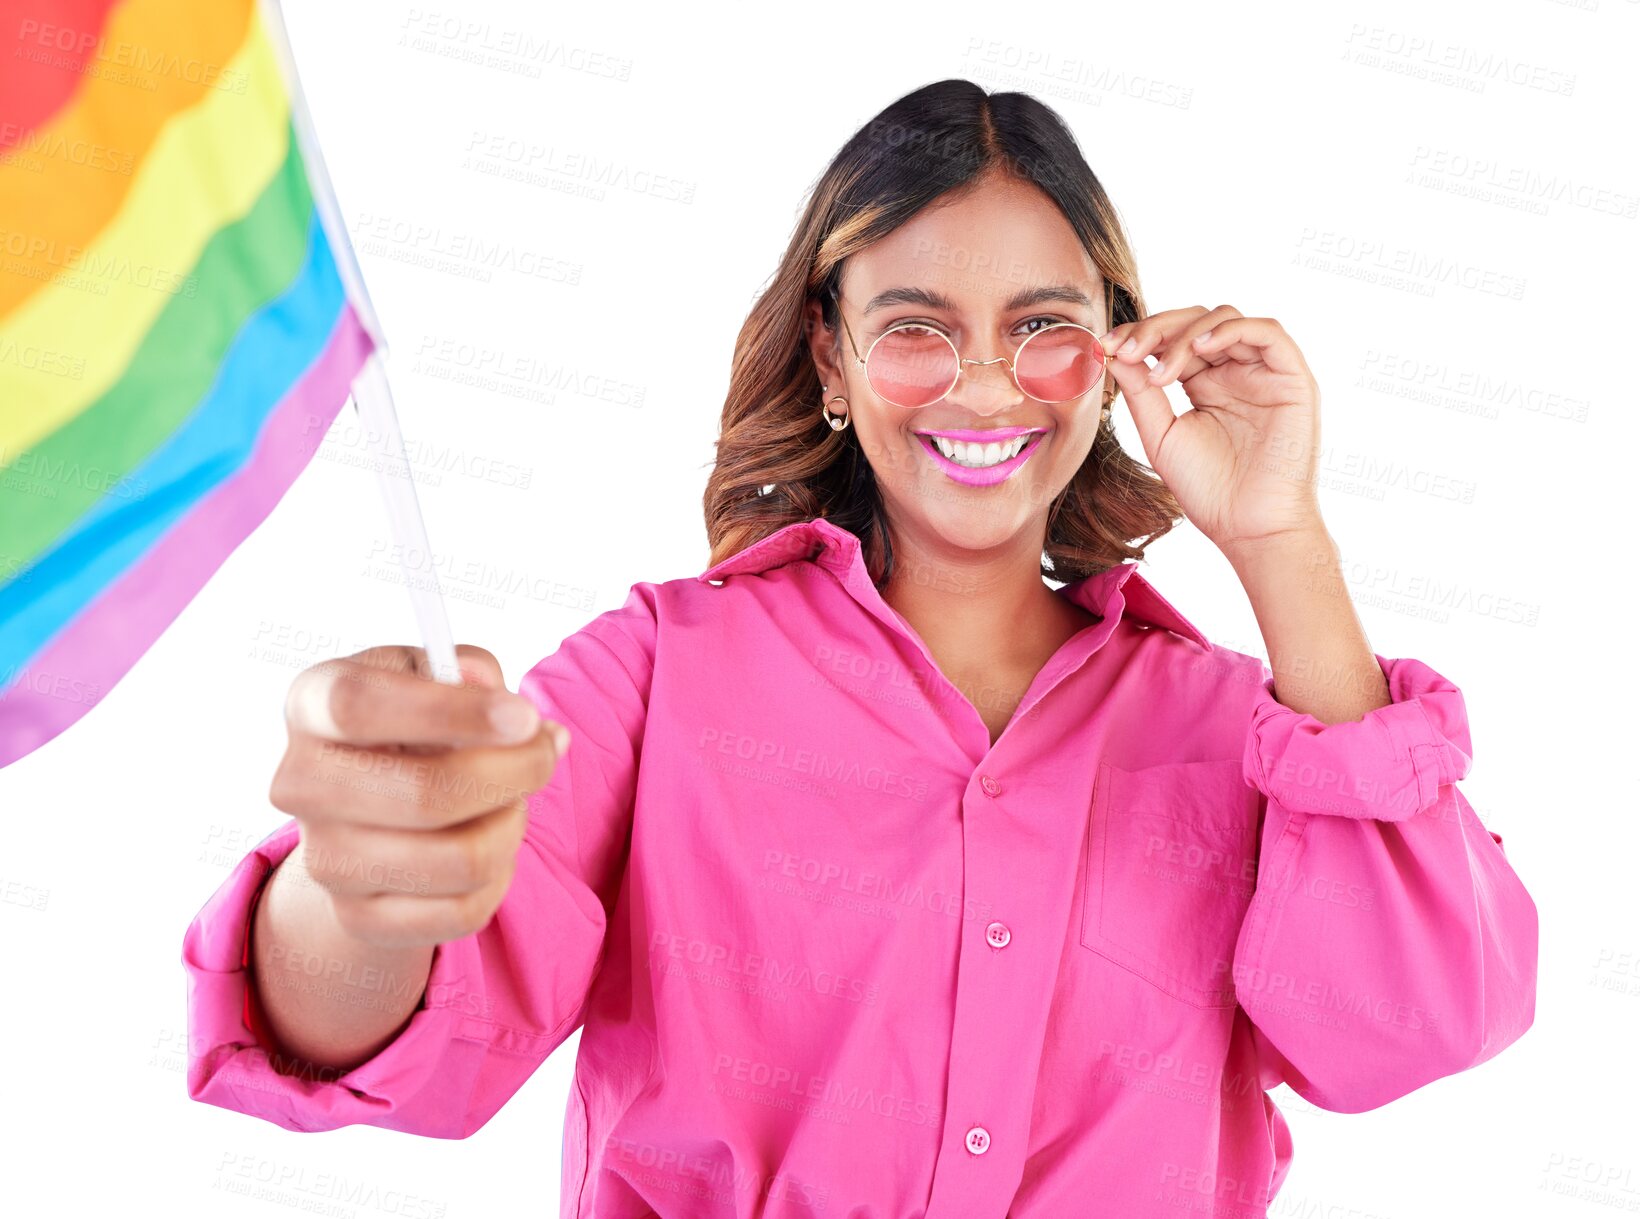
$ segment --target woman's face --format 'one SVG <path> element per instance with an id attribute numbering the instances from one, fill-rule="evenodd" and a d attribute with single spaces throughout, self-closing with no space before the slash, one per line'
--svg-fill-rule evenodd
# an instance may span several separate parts
<path id="1" fill-rule="evenodd" d="M 820 322 L 819 303 L 809 303 L 811 349 L 828 398 L 841 394 L 859 442 L 872 466 L 893 528 L 937 552 L 1006 550 L 1026 535 L 1038 547 L 1054 497 L 1069 483 L 1093 444 L 1106 382 L 1103 378 L 1082 399 L 1062 403 L 1042 403 L 1019 391 L 1004 364 L 967 365 L 947 397 L 920 409 L 904 409 L 874 394 L 844 330 L 832 336 Z M 841 273 L 840 304 L 861 356 L 886 329 L 913 320 L 944 332 L 965 361 L 1011 357 L 1028 335 L 1056 321 L 1075 322 L 1102 336 L 1108 328 L 1102 278 L 1068 223 L 1047 195 L 1032 184 L 992 176 L 959 199 L 935 203 L 871 247 L 846 259 Z M 934 436 L 987 429 L 1031 430 L 1026 447 L 1001 480 L 967 477 L 935 449 Z M 1037 299 L 1020 299 L 1027 291 L 1045 290 Z"/>

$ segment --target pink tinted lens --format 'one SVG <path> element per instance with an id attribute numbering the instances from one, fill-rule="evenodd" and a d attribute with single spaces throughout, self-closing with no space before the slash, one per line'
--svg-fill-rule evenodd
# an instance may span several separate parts
<path id="1" fill-rule="evenodd" d="M 1016 375 L 1020 386 L 1027 394 L 1044 401 L 1063 402 L 1079 398 L 1091 391 L 1101 378 L 1105 361 L 1102 349 L 1093 333 L 1077 326 L 1059 325 L 1047 327 L 1031 335 L 1018 351 L 1015 362 Z"/>
<path id="2" fill-rule="evenodd" d="M 887 332 L 873 346 L 868 356 L 867 377 L 874 391 L 887 402 L 907 408 L 916 408 L 930 404 L 943 396 L 953 383 L 958 366 L 954 349 L 940 333 L 924 327 L 908 326 Z"/>

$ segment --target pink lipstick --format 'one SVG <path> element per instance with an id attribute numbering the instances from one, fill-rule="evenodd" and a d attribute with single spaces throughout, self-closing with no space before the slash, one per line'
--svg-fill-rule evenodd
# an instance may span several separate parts
<path id="1" fill-rule="evenodd" d="M 1010 427 L 986 429 L 914 429 L 923 449 L 943 472 L 954 481 L 971 486 L 991 486 L 1006 480 L 1028 461 L 1047 433 L 1047 428 Z M 956 443 L 958 455 L 968 456 L 968 445 L 988 446 L 992 444 L 1005 445 L 1023 436 L 1028 438 L 1018 453 L 994 465 L 980 466 L 965 464 L 946 455 L 934 438 Z"/>

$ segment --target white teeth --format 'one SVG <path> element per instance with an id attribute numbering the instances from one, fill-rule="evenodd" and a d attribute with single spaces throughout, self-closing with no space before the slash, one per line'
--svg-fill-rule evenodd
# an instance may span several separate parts
<path id="1" fill-rule="evenodd" d="M 976 468 L 992 466 L 1016 456 L 1031 439 L 1031 434 L 1023 434 L 1005 443 L 993 442 L 985 445 L 950 440 L 940 436 L 931 437 L 941 453 L 947 458 L 960 465 Z"/>

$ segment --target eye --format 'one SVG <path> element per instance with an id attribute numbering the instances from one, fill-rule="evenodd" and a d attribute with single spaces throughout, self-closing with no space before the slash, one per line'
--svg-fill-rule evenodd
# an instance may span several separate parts
<path id="1" fill-rule="evenodd" d="M 918 319 L 906 319 L 890 322 L 878 334 L 885 334 L 898 331 L 909 331 L 914 336 L 920 332 L 931 331 L 942 335 L 946 333 L 939 323 Z M 1017 333 L 1021 328 L 1028 327 L 1024 332 L 1025 337 L 1054 325 L 1067 324 L 1071 319 L 1050 315 L 1038 315 L 1024 320 L 1015 327 Z"/>
<path id="2" fill-rule="evenodd" d="M 1021 325 L 1025 326 L 1039 322 L 1043 324 L 1029 331 L 1027 335 L 1036 333 L 1040 330 L 1053 325 L 1064 324 L 1068 319 L 1051 316 L 1037 316 L 1025 320 Z"/>

